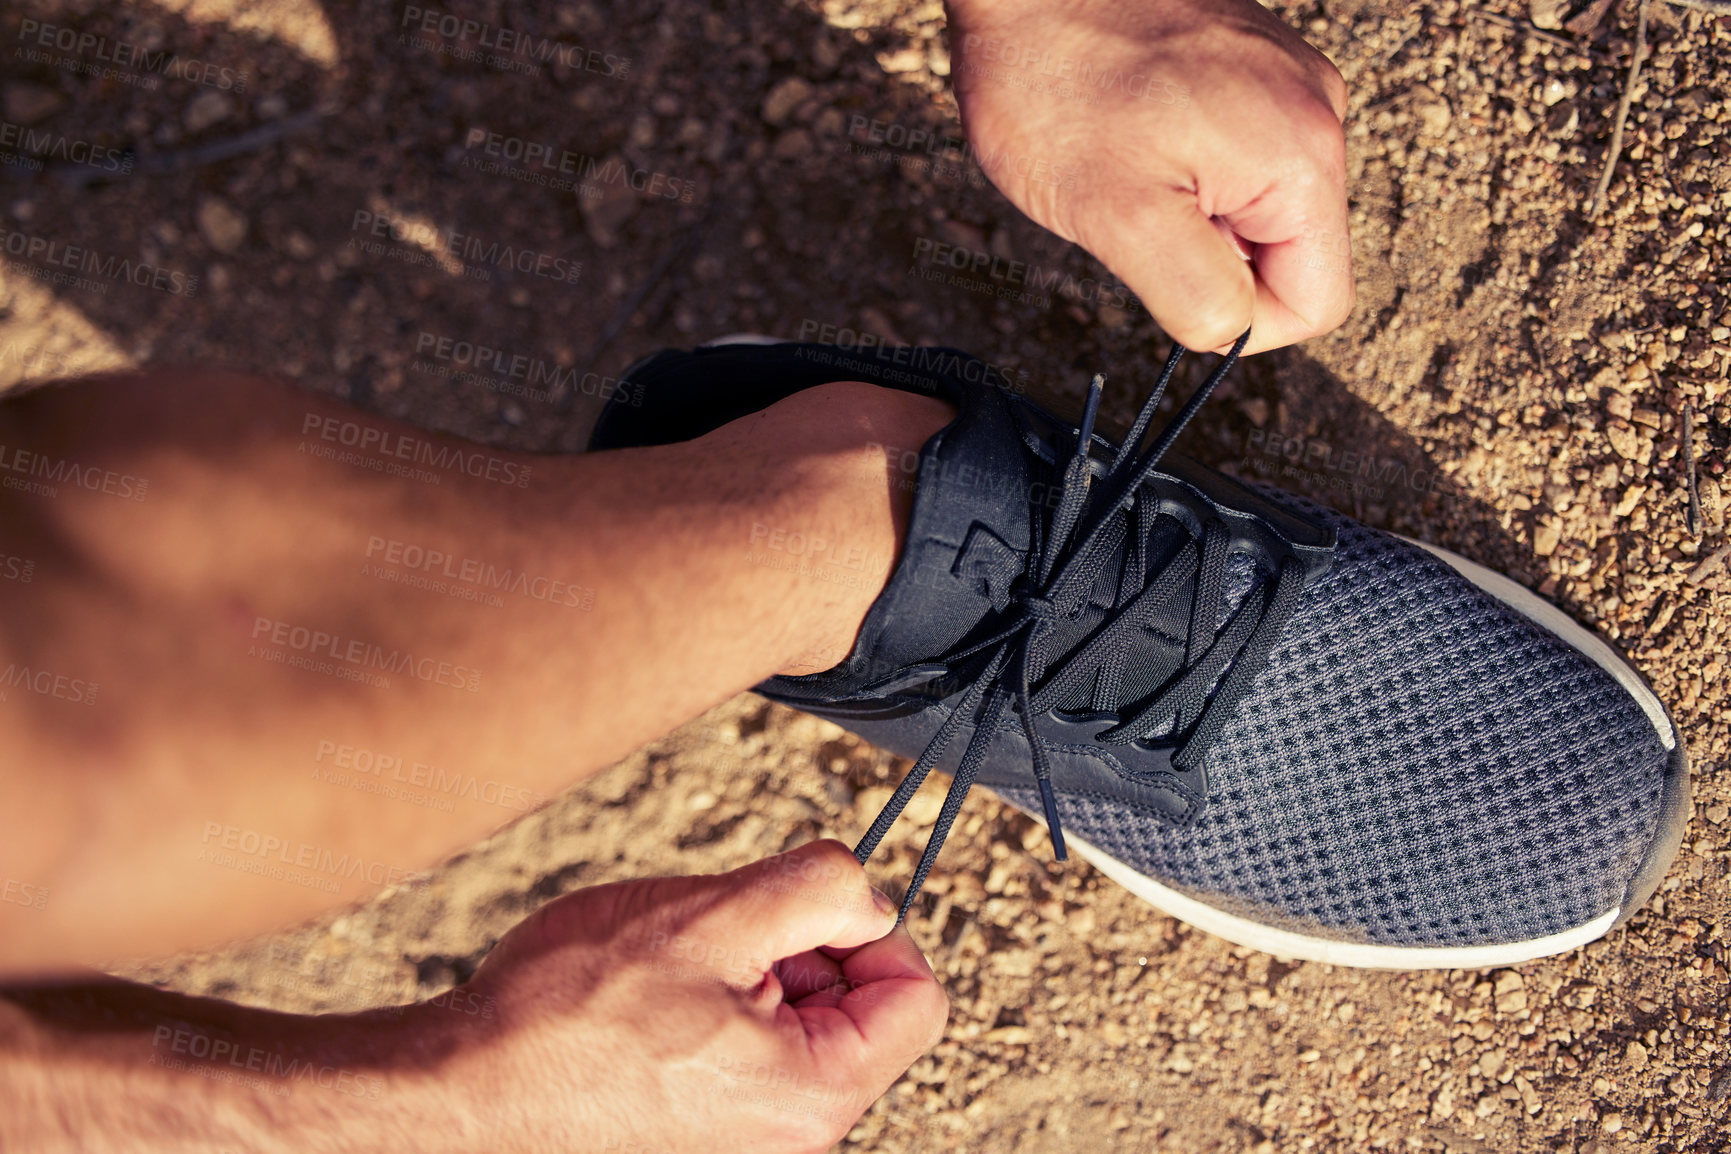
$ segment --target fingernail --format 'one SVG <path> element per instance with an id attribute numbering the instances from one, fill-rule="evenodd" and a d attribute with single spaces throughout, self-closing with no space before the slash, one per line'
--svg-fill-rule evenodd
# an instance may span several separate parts
<path id="1" fill-rule="evenodd" d="M 883 892 L 873 887 L 871 891 L 874 903 L 879 912 L 886 915 L 895 915 L 898 911 L 897 905 Z"/>

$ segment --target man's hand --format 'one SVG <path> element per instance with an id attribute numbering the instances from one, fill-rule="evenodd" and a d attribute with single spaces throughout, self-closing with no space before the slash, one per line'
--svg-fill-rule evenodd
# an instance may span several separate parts
<path id="1" fill-rule="evenodd" d="M 953 79 L 965 126 L 980 164 L 1006 196 L 1034 220 L 1095 254 L 1137 294 L 1167 333 L 1190 349 L 1223 349 L 1250 327 L 1250 353 L 1330 332 L 1348 316 L 1354 297 L 1344 184 L 1345 83 L 1328 59 L 1252 0 L 1084 0 L 1058 5 L 1045 0 L 948 0 Z"/>
<path id="2" fill-rule="evenodd" d="M 469 983 L 426 1004 L 354 1015 L 291 1016 L 105 979 L 0 988 L 0 1149 L 94 1152 L 346 1151 L 614 1151 L 620 1154 L 803 1154 L 827 1150 L 941 1033 L 948 1012 L 944 993 L 890 906 L 877 902 L 854 855 L 836 841 L 822 841 L 724 875 L 634 881 L 577 891 L 545 906 L 505 936 Z"/>
<path id="3" fill-rule="evenodd" d="M 827 1150 L 941 1033 L 948 1012 L 944 993 L 904 928 L 890 933 L 895 911 L 877 901 L 856 858 L 838 841 L 822 841 L 727 874 L 631 882 L 580 891 L 547 905 L 503 939 L 462 994 L 498 1009 L 493 1025 L 478 1028 L 472 1045 L 457 1045 L 449 1088 L 465 1087 L 490 1148 L 774 1154 Z"/>

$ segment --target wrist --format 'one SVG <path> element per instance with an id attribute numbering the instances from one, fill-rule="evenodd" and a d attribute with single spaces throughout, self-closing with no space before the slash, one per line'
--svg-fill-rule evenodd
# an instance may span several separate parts
<path id="1" fill-rule="evenodd" d="M 164 1020 L 150 1031 L 148 1064 L 155 1067 L 161 1099 L 187 1103 L 191 1111 L 215 1117 L 250 1120 L 257 1130 L 237 1145 L 255 1150 L 416 1151 L 474 1149 L 453 1140 L 454 1135 L 476 1136 L 466 1101 L 449 1086 L 443 1071 L 460 1042 L 453 1024 L 422 1004 L 349 1015 L 290 1015 L 261 1013 L 236 1007 L 233 1022 Z M 441 1125 L 427 1128 L 426 1119 L 437 1117 Z"/>
<path id="2" fill-rule="evenodd" d="M 269 1133 L 247 1149 L 298 1151 L 310 1149 L 363 1152 L 413 1151 L 417 1154 L 466 1154 L 493 1141 L 482 1122 L 484 1098 L 474 1093 L 474 1079 L 455 1075 L 462 1055 L 477 1049 L 475 1033 L 463 1016 L 452 1011 L 449 999 L 352 1015 L 274 1015 L 233 1032 L 232 1046 L 220 1055 L 194 1041 L 187 1049 L 206 1048 L 210 1056 L 179 1072 L 184 1083 L 202 1083 L 229 1097 L 234 1113 L 244 1115 L 249 1107 L 263 1113 Z M 170 1053 L 178 1040 L 163 1043 Z"/>
<path id="3" fill-rule="evenodd" d="M 0 999 L 0 1146 L 52 1150 L 151 1152 L 239 1149 L 262 1152 L 428 1150 L 428 1138 L 473 1150 L 487 1142 L 444 1071 L 465 1040 L 448 1013 L 421 1006 L 351 1015 L 291 1016 L 109 980 L 7 990 Z M 432 1116 L 442 1123 L 430 1131 L 424 1123 Z"/>
<path id="4" fill-rule="evenodd" d="M 344 1100 L 343 1091 L 327 1086 L 321 1100 L 300 1118 L 308 1137 L 344 1150 L 368 1151 L 411 1150 L 418 1154 L 469 1154 L 478 1149 L 499 1149 L 500 1135 L 487 1104 L 499 1098 L 498 1088 L 486 1078 L 486 1066 L 475 1057 L 488 1051 L 487 1036 L 495 1022 L 490 998 L 484 1005 L 460 987 L 432 1001 L 367 1013 L 344 1020 L 325 1042 L 321 1073 L 338 1082 L 346 1070 L 360 1095 Z M 366 1119 L 367 1134 L 351 1142 L 347 1138 L 358 1117 Z"/>

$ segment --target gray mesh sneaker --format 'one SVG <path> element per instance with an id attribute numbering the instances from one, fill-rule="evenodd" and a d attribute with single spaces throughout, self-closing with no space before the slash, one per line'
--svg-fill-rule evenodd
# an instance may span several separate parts
<path id="1" fill-rule="evenodd" d="M 770 698 L 827 717 L 915 763 L 857 849 L 864 862 L 934 766 L 955 776 L 902 906 L 907 911 L 974 784 L 1045 820 L 1060 859 L 1071 849 L 1157 908 L 1230 940 L 1288 957 L 1388 968 L 1501 966 L 1577 947 L 1627 920 L 1655 889 L 1678 848 L 1690 811 L 1686 755 L 1662 704 L 1612 647 L 1521 586 L 1451 553 L 1366 527 L 1299 497 L 1230 480 L 1167 450 L 1234 360 L 1229 355 L 1156 437 L 1148 427 L 1182 350 L 1176 350 L 1122 445 L 1092 433 L 1102 380 L 1096 376 L 1079 428 L 1006 391 L 984 363 L 950 349 L 852 350 L 788 344 L 660 353 L 627 371 L 646 404 L 609 410 L 591 441 L 593 449 L 684 440 L 814 383 L 849 378 L 933 392 L 956 405 L 960 416 L 923 446 L 906 550 L 845 663 L 817 676 L 773 679 L 758 688 Z"/>

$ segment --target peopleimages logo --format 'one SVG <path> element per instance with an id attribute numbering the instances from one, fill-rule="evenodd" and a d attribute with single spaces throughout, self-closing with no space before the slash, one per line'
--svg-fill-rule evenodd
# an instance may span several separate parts
<path id="1" fill-rule="evenodd" d="M 626 187 L 642 195 L 688 204 L 695 199 L 695 182 L 658 171 L 629 166 L 618 160 L 608 161 L 551 144 L 500 134 L 478 126 L 469 128 L 465 138 L 465 148 L 499 160 L 489 162 L 465 155 L 462 165 L 483 173 L 503 175 L 523 182 L 545 185 L 558 191 L 573 189 L 581 195 L 602 194 L 606 185 Z"/>
<path id="2" fill-rule="evenodd" d="M 338 1066 L 325 1065 L 194 1030 L 164 1024 L 155 1028 L 151 1053 L 146 1065 L 193 1073 L 210 1080 L 234 1084 L 253 1091 L 282 1096 L 289 1094 L 288 1082 L 311 1085 L 359 1099 L 378 1101 L 386 1084 L 382 1075 L 353 1072 Z"/>
<path id="3" fill-rule="evenodd" d="M 1126 312 L 1141 312 L 1142 304 L 1126 286 L 1119 282 L 1086 277 L 1077 278 L 1060 269 L 1044 268 L 1023 261 L 1004 258 L 990 253 L 919 236 L 914 244 L 912 272 L 917 273 L 922 264 L 937 272 L 947 268 L 968 275 L 983 275 L 1010 295 L 1037 300 L 1048 293 L 1086 304 L 1111 306 Z M 951 280 L 960 287 L 970 287 L 959 280 Z"/>
<path id="4" fill-rule="evenodd" d="M 58 50 L 71 56 L 91 59 L 99 64 L 187 80 L 205 86 L 242 94 L 247 90 L 248 74 L 181 55 L 171 50 L 150 51 L 130 42 L 26 18 L 21 21 L 18 39 L 25 42 L 33 37 L 37 48 Z M 65 61 L 53 59 L 43 52 L 22 48 L 14 53 L 34 63 L 65 67 Z"/>
<path id="5" fill-rule="evenodd" d="M 0 486 L 50 497 L 58 496 L 58 485 L 66 485 L 123 499 L 143 501 L 150 485 L 147 479 L 94 465 L 84 466 L 62 458 L 57 459 L 35 451 L 0 444 Z"/>
<path id="6" fill-rule="evenodd" d="M 365 556 L 371 564 L 363 569 L 363 576 L 383 576 L 398 568 L 418 574 L 435 576 L 488 591 L 504 591 L 557 606 L 588 610 L 593 608 L 595 588 L 508 568 L 501 570 L 494 565 L 476 559 L 460 557 L 437 549 L 373 535 L 369 537 Z M 379 562 L 394 568 L 390 570 L 379 569 Z"/>
<path id="7" fill-rule="evenodd" d="M 478 385 L 493 391 L 541 401 L 555 400 L 566 392 L 597 397 L 602 401 L 643 407 L 645 387 L 593 372 L 581 373 L 574 367 L 566 368 L 546 359 L 423 331 L 416 336 L 415 355 L 446 363 L 438 366 L 419 359 L 410 365 L 411 369 Z M 506 385 L 488 378 L 501 378 Z"/>
<path id="8" fill-rule="evenodd" d="M 145 262 L 122 257 L 106 256 L 91 248 L 17 231 L 0 230 L 0 249 L 9 257 L 19 257 L 48 269 L 65 269 L 181 296 L 191 297 L 197 292 L 199 276 Z"/>
<path id="9" fill-rule="evenodd" d="M 1013 175 L 1035 184 L 1047 184 L 1069 190 L 1077 188 L 1080 170 L 1077 166 L 1058 164 L 1046 158 L 1015 154 L 1005 149 L 982 152 L 963 136 L 869 118 L 856 113 L 849 119 L 848 136 L 859 145 L 861 155 L 871 155 L 864 150 L 868 146 L 883 146 L 888 149 L 924 153 L 934 160 L 958 163 L 973 162 L 988 177 L 995 180 Z"/>
<path id="10" fill-rule="evenodd" d="M 475 692 L 480 689 L 481 671 L 427 657 L 417 657 L 412 651 L 386 650 L 383 646 L 273 619 L 257 617 L 251 636 L 256 641 L 262 639 L 270 645 L 280 646 L 314 660 L 324 658 L 363 670 L 378 670 L 384 673 L 404 674 L 427 683 Z M 249 648 L 248 656 L 261 656 L 254 645 Z"/>
<path id="11" fill-rule="evenodd" d="M 1416 492 L 1447 492 L 1447 475 L 1431 469 L 1415 468 L 1396 458 L 1378 458 L 1369 453 L 1339 449 L 1327 442 L 1312 438 L 1286 436 L 1274 431 L 1253 429 L 1246 437 L 1240 468 L 1268 476 L 1282 476 L 1304 480 L 1323 487 L 1356 493 L 1371 499 L 1380 498 L 1389 487 Z"/>
<path id="12" fill-rule="evenodd" d="M 49 891 L 45 886 L 23 882 L 17 879 L 6 878 L 0 890 L 0 902 L 16 905 L 40 911 L 46 909 Z"/>
<path id="13" fill-rule="evenodd" d="M 375 886 L 417 885 L 427 879 L 424 871 L 412 870 L 306 842 L 293 843 L 281 837 L 212 820 L 205 821 L 198 860 L 234 869 L 241 859 L 257 859 L 346 881 L 360 880 Z M 242 872 L 261 873 L 256 869 Z"/>
<path id="14" fill-rule="evenodd" d="M 1018 491 L 1018 487 L 1003 473 L 967 463 L 958 464 L 948 459 L 924 453 L 921 446 L 905 447 L 868 442 L 867 450 L 884 452 L 887 472 L 893 485 L 907 492 L 916 492 L 920 485 L 940 480 L 946 487 L 963 486 L 1008 495 Z M 1032 504 L 1054 510 L 1062 503 L 1063 482 L 1051 484 L 1041 481 L 1030 481 L 1022 492 L 1023 499 Z"/>
<path id="15" fill-rule="evenodd" d="M 317 746 L 314 765 L 328 764 L 354 780 L 336 782 L 364 792 L 383 793 L 390 783 L 431 791 L 442 803 L 453 799 L 469 800 L 523 812 L 537 808 L 549 799 L 538 792 L 491 779 L 485 779 L 417 761 L 409 762 L 402 757 L 322 739 Z M 454 806 L 442 806 L 446 813 Z"/>
<path id="16" fill-rule="evenodd" d="M 1031 377 L 1027 370 L 980 360 L 946 348 L 900 344 L 869 332 L 805 318 L 799 327 L 797 341 L 833 346 L 857 357 L 870 357 L 879 362 L 873 371 L 882 371 L 881 365 L 909 369 L 912 373 L 886 372 L 885 377 L 903 384 L 911 384 L 929 392 L 937 386 L 931 374 L 939 373 L 977 383 L 989 383 L 1013 393 L 1026 394 Z M 800 350 L 802 359 L 818 359 L 823 350 Z M 832 360 L 820 362 L 849 367 L 846 363 Z M 856 369 L 864 366 L 862 361 L 850 366 Z"/>
<path id="17" fill-rule="evenodd" d="M 850 1089 L 807 1078 L 786 1069 L 738 1059 L 724 1053 L 717 1061 L 716 1072 L 721 1083 L 717 1088 L 722 1095 L 740 1101 L 816 1118 L 846 1118 L 869 1103 L 871 1096 L 863 1091 Z"/>
<path id="18" fill-rule="evenodd" d="M 21 378 L 28 379 L 33 375 L 52 376 L 75 376 L 106 367 L 99 358 L 83 348 L 59 349 L 46 345 L 21 345 L 14 340 L 0 344 L 0 367 L 16 366 Z"/>
<path id="19" fill-rule="evenodd" d="M 95 705 L 99 685 L 95 683 L 46 670 L 34 669 L 13 663 L 0 672 L 0 702 L 7 700 L 10 690 L 19 689 L 73 704 Z"/>
<path id="20" fill-rule="evenodd" d="M 577 285 L 583 272 L 583 262 L 497 241 L 490 242 L 472 234 L 458 231 L 455 227 L 438 228 L 427 223 L 356 209 L 351 220 L 351 232 L 446 254 L 461 262 L 531 275 L 566 284 Z"/>
<path id="21" fill-rule="evenodd" d="M 356 422 L 309 412 L 304 414 L 302 435 L 312 434 L 324 441 L 362 452 L 376 452 L 385 457 L 441 469 L 451 469 L 471 477 L 519 487 L 528 487 L 532 467 L 496 457 L 480 451 L 440 445 L 424 438 L 392 432 Z M 340 461 L 391 473 L 384 460 L 358 457 L 358 453 L 345 455 L 356 459 Z M 329 451 L 316 452 L 303 441 L 298 451 L 320 456 L 336 456 Z M 437 483 L 437 475 L 429 474 Z"/>
<path id="22" fill-rule="evenodd" d="M 624 78 L 632 65 L 628 57 L 596 51 L 504 26 L 497 26 L 434 9 L 410 5 L 405 6 L 399 28 L 461 42 L 472 42 L 479 47 L 467 50 L 422 39 L 408 40 L 406 31 L 400 37 L 408 46 L 512 71 L 533 72 L 550 63 L 611 78 Z"/>
<path id="23" fill-rule="evenodd" d="M 957 69 L 958 74 L 967 71 L 1014 86 L 1092 102 L 1108 91 L 1134 99 L 1180 108 L 1189 108 L 1191 91 L 1188 87 L 1169 80 L 1111 66 L 1097 66 L 1089 60 L 1055 54 L 1045 47 L 1036 48 L 970 33 L 963 38 L 966 62 Z M 1007 68 L 1027 75 L 1022 78 L 1002 70 Z M 997 69 L 982 64 L 980 60 L 1003 66 Z"/>
<path id="24" fill-rule="evenodd" d="M 40 168 L 40 163 L 32 164 L 27 160 L 51 160 L 94 167 L 110 172 L 129 174 L 134 168 L 134 157 L 120 149 L 99 145 L 89 141 L 46 130 L 38 130 L 0 119 L 0 149 L 8 150 L 16 149 L 23 154 L 23 167 Z M 21 158 L 11 157 L 10 161 L 17 164 Z"/>

